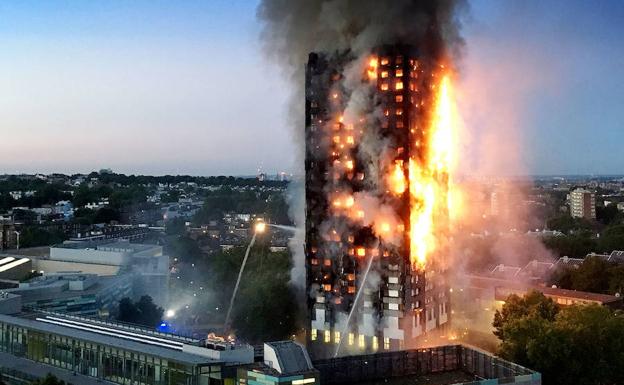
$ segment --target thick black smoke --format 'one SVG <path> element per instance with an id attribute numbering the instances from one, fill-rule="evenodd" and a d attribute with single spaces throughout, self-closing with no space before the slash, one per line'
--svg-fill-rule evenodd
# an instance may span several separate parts
<path id="1" fill-rule="evenodd" d="M 459 13 L 466 9 L 464 0 L 262 0 L 258 8 L 258 18 L 265 23 L 262 36 L 267 54 L 278 62 L 286 65 L 293 76 L 301 72 L 309 51 L 330 52 L 348 50 L 357 55 L 370 53 L 370 49 L 381 44 L 398 43 L 409 44 L 436 55 L 441 51 L 453 56 L 457 55 L 462 44 L 459 32 L 460 28 Z"/>

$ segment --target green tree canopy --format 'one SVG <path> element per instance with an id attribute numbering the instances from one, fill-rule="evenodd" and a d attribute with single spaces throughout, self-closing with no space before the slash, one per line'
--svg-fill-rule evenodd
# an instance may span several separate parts
<path id="1" fill-rule="evenodd" d="M 66 385 L 66 383 L 62 380 L 59 379 L 55 376 L 49 373 L 45 377 L 37 380 L 31 383 L 33 385 Z M 71 385 L 71 383 L 68 383 L 67 385 Z"/>
<path id="2" fill-rule="evenodd" d="M 504 358 L 542 372 L 544 384 L 557 385 L 577 384 L 592 385 L 615 384 L 624 383 L 624 367 L 620 364 L 624 358 L 624 316 L 619 312 L 597 305 L 579 305 L 564 307 L 559 310 L 554 302 L 540 294 L 530 293 L 522 298 L 511 296 L 503 307 L 502 311 L 496 313 L 494 322 L 495 334 L 502 340 L 498 354 Z"/>
<path id="3" fill-rule="evenodd" d="M 162 321 L 163 309 L 155 304 L 150 296 L 144 295 L 138 301 L 133 303 L 131 299 L 127 297 L 122 299 L 119 303 L 117 315 L 117 320 L 124 322 L 132 323 L 142 325 L 149 327 L 155 327 Z"/>

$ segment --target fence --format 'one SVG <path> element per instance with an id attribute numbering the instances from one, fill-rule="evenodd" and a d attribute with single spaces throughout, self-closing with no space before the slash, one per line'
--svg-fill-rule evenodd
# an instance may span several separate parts
<path id="1" fill-rule="evenodd" d="M 541 385 L 541 378 L 540 374 L 518 365 L 512 363 L 478 350 L 460 345 L 450 345 L 439 347 L 362 355 L 341 357 L 314 361 L 314 367 L 320 371 L 321 384 L 353 384 L 378 380 L 459 371 L 474 376 L 476 380 L 465 384 L 479 384 L 483 380 L 488 380 L 487 384 L 519 383 L 535 385 Z M 494 382 L 490 380 L 499 380 Z"/>

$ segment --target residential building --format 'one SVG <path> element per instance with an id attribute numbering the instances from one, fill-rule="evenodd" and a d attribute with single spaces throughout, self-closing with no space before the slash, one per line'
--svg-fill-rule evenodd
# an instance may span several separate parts
<path id="1" fill-rule="evenodd" d="M 595 193 L 585 189 L 580 188 L 573 190 L 570 194 L 570 212 L 571 216 L 577 218 L 592 219 L 596 219 L 596 200 Z"/>
<path id="2" fill-rule="evenodd" d="M 411 258 L 417 250 L 409 240 L 411 195 L 408 164 L 426 156 L 418 144 L 426 137 L 424 127 L 425 113 L 417 102 L 431 97 L 429 84 L 415 87 L 415 78 L 433 79 L 432 69 L 420 62 L 415 47 L 389 44 L 375 49 L 368 74 L 381 117 L 352 117 L 352 121 L 344 121 L 343 112 L 347 107 L 341 102 L 349 97 L 340 84 L 342 70 L 351 64 L 349 54 L 310 53 L 306 69 L 305 131 L 306 145 L 306 235 L 305 244 L 309 326 L 308 349 L 313 357 L 319 357 L 386 350 L 398 350 L 423 338 L 427 333 L 447 324 L 450 313 L 444 250 L 438 250 L 435 256 L 419 265 Z M 389 218 L 396 218 L 391 225 L 385 222 L 385 230 L 376 229 L 360 220 L 368 214 L 363 208 L 355 213 L 355 198 L 364 195 L 383 202 Z M 360 144 L 363 134 L 376 141 L 382 135 L 384 143 L 393 143 L 372 155 L 362 156 Z M 449 214 L 441 205 L 431 209 L 439 223 L 445 223 Z M 447 192 L 442 171 L 436 178 L 441 194 Z M 392 187 L 384 171 L 400 180 L 400 186 Z M 385 161 L 386 169 L 374 171 L 369 169 L 369 164 L 382 165 Z M 366 278 L 372 268 L 377 279 L 367 283 Z M 381 159 L 381 152 L 387 151 L 389 159 Z M 444 236 L 443 228 L 434 236 Z M 386 241 L 395 236 L 395 244 Z M 354 307 L 359 309 L 352 318 Z"/>

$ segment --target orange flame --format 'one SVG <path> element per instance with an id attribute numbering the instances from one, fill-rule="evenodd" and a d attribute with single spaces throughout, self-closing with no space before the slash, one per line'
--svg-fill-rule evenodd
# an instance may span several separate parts
<path id="1" fill-rule="evenodd" d="M 393 192 L 398 195 L 403 194 L 406 189 L 406 179 L 404 174 L 402 165 L 402 161 L 398 160 L 395 161 L 395 165 L 389 181 Z"/>
<path id="2" fill-rule="evenodd" d="M 369 79 L 372 80 L 377 78 L 378 59 L 374 57 L 369 60 L 369 64 L 367 72 L 368 76 Z"/>
<path id="3" fill-rule="evenodd" d="M 436 93 L 430 126 L 426 137 L 425 160 L 420 160 L 412 156 L 409 161 L 409 188 L 411 204 L 410 221 L 410 259 L 413 265 L 419 268 L 425 267 L 428 257 L 436 250 L 436 219 L 441 212 L 448 212 L 449 206 L 453 201 L 448 191 L 449 183 L 449 175 L 453 160 L 454 152 L 454 118 L 450 79 L 449 75 L 444 75 L 438 85 L 434 89 Z M 414 145 L 418 146 L 422 143 L 418 140 Z"/>

